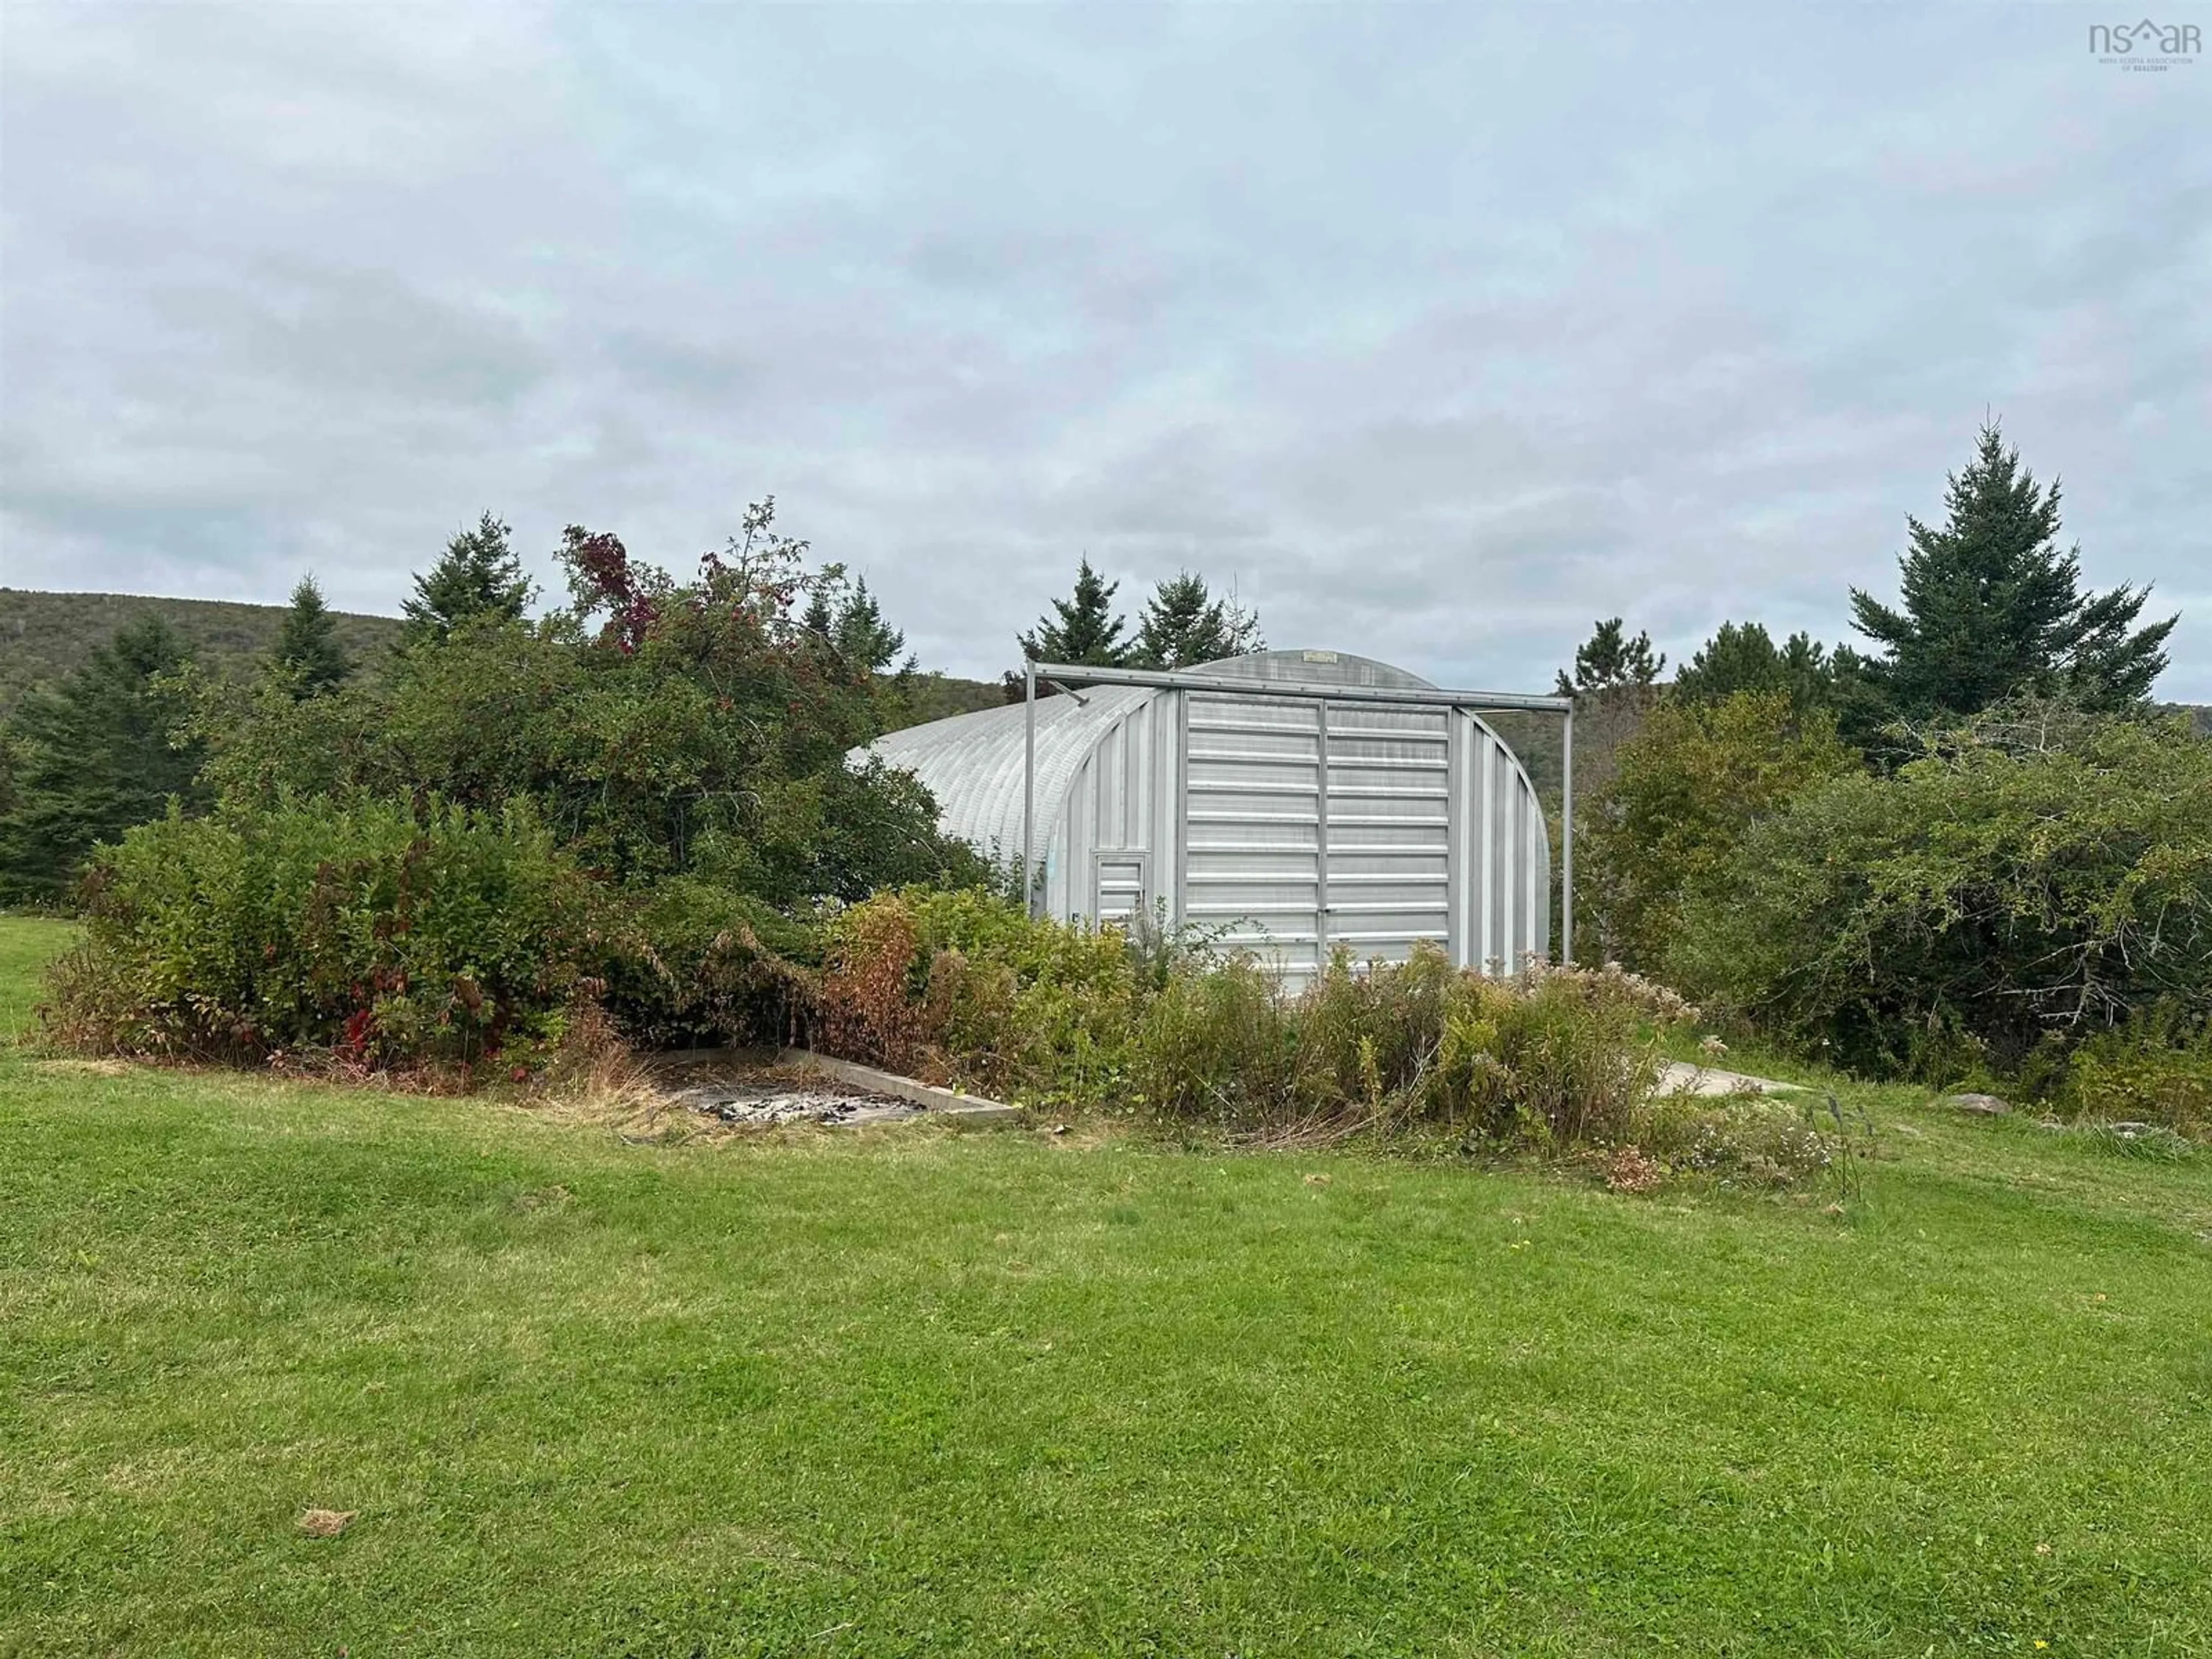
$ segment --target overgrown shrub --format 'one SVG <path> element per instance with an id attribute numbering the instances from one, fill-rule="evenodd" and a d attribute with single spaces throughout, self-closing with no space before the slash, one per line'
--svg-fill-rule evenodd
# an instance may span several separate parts
<path id="1" fill-rule="evenodd" d="M 1712 1097 L 1684 1093 L 1651 1097 L 1638 1109 L 1630 1136 L 1635 1146 L 1673 1173 L 1705 1177 L 1726 1186 L 1778 1188 L 1828 1173 L 1850 1151 L 1841 1123 L 1832 1133 L 1802 1109 L 1758 1094 Z"/>
<path id="2" fill-rule="evenodd" d="M 935 801 L 912 775 L 848 757 L 896 713 L 900 641 L 866 591 L 836 566 L 809 572 L 805 545 L 774 532 L 772 502 L 750 508 L 740 536 L 702 558 L 689 580 L 632 557 L 617 538 L 571 527 L 562 551 L 573 602 L 534 622 L 519 614 L 520 570 L 504 553 L 506 530 L 488 517 L 447 575 L 422 592 L 489 597 L 468 615 L 432 607 L 376 678 L 307 697 L 287 678 L 199 677 L 192 697 L 210 757 L 204 775 L 233 827 L 301 826 L 285 857 L 309 859 L 315 799 L 331 799 L 329 860 L 356 858 L 348 839 L 374 798 L 392 823 L 429 800 L 428 819 L 465 810 L 470 823 L 541 826 L 573 878 L 591 877 L 609 950 L 590 976 L 605 981 L 603 1005 L 629 1040 L 644 1044 L 784 1039 L 811 1006 L 820 912 L 890 885 L 987 881 L 991 871 L 972 848 L 939 830 Z M 229 1008 L 239 975 L 233 964 L 200 958 L 168 988 L 170 1002 Z M 239 1015 L 240 1050 L 313 1040 L 313 1018 Z M 209 1032 L 164 1015 L 165 1040 L 207 1047 Z M 397 1003 L 376 1018 L 389 1030 L 411 1017 Z M 349 961 L 329 970 L 348 985 L 358 975 Z"/>
<path id="3" fill-rule="evenodd" d="M 2190 1016 L 2172 1005 L 2146 1012 L 2124 1028 L 2094 1037 L 2073 1053 L 2056 1103 L 2069 1115 L 2094 1120 L 2150 1123 L 2188 1134 L 2212 1135 L 2212 1017 Z"/>
<path id="4" fill-rule="evenodd" d="M 1625 1133 L 1634 1106 L 1650 1091 L 1659 1062 L 1652 1030 L 1692 1012 L 1673 994 L 1620 971 L 1531 968 L 1515 977 L 1492 978 L 1452 968 L 1440 949 L 1424 944 L 1404 963 L 1358 965 L 1342 952 L 1297 996 L 1285 996 L 1252 968 L 1183 975 L 1180 995 L 1157 999 L 1139 1036 L 1139 1066 L 1163 1105 L 1298 1133 L 1327 1134 L 1369 1127 L 1448 1132 L 1469 1143 L 1516 1144 L 1552 1150 Z"/>
<path id="5" fill-rule="evenodd" d="M 2057 1044 L 2061 1052 L 2164 1006 L 2193 1021 L 2212 1011 L 2212 749 L 2179 722 L 2154 724 L 2030 704 L 1995 710 L 1962 728 L 1927 736 L 1921 757 L 1889 777 L 1850 775 L 1811 789 L 1749 829 L 1719 880 L 1706 885 L 1686 908 L 1682 943 L 1673 956 L 1687 990 L 1734 1009 L 1772 1034 L 1869 1069 L 1912 1071 L 1938 1081 L 1977 1067 L 2007 1072 Z"/>
<path id="6" fill-rule="evenodd" d="M 283 1053 L 326 1055 L 362 1067 L 477 1059 L 514 1041 L 552 1039 L 572 999 L 591 990 L 617 947 L 603 896 L 523 805 L 487 815 L 433 802 L 420 811 L 373 799 L 316 799 L 255 808 L 234 805 L 204 820 L 170 815 L 132 830 L 98 854 L 82 890 L 84 940 L 53 969 L 45 1024 L 53 1038 L 79 1050 L 246 1060 Z"/>
<path id="7" fill-rule="evenodd" d="M 1234 1124 L 1260 1122 L 1283 1113 L 1297 1097 L 1300 1066 L 1300 1027 L 1277 978 L 1246 956 L 1231 956 L 1207 971 L 1193 971 L 1187 966 L 1167 973 L 1147 1004 L 1133 1071 L 1133 1103 L 1176 1117 Z"/>
<path id="8" fill-rule="evenodd" d="M 986 889 L 915 889 L 884 895 L 842 911 L 829 922 L 817 1014 L 820 1040 L 837 1052 L 983 1090 L 1019 1091 L 1038 1103 L 1093 1103 L 1122 1089 L 1138 1005 L 1138 975 L 1121 932 L 1030 920 L 1018 902 Z"/>
<path id="9" fill-rule="evenodd" d="M 562 551 L 573 602 L 536 622 L 486 614 L 411 644 L 376 681 L 300 701 L 285 686 L 216 681 L 204 687 L 199 726 L 212 749 L 206 777 L 223 798 L 268 804 L 283 796 L 358 790 L 407 799 L 425 793 L 487 811 L 524 800 L 585 866 L 631 890 L 685 876 L 795 912 L 824 898 L 854 902 L 886 885 L 987 878 L 975 850 L 939 831 L 935 802 L 910 775 L 847 758 L 893 717 L 896 680 L 879 672 L 896 639 L 866 624 L 874 604 L 835 567 L 809 574 L 803 544 L 775 533 L 769 502 L 749 510 L 743 535 L 702 560 L 688 581 L 632 556 L 616 537 L 571 528 Z"/>
<path id="10" fill-rule="evenodd" d="M 1018 904 L 988 893 L 908 891 L 854 906 L 833 921 L 817 1009 L 816 1040 L 835 1051 L 1042 1104 L 1143 1108 L 1171 1117 L 1273 1134 L 1328 1136 L 1371 1127 L 1445 1130 L 1472 1142 L 1563 1146 L 1626 1133 L 1657 1071 L 1655 1028 L 1694 1017 L 1678 996 L 1621 971 L 1534 969 L 1507 980 L 1455 970 L 1437 947 L 1421 946 L 1406 963 L 1358 966 L 1342 954 L 1296 996 L 1250 958 L 1130 942 L 1120 932 L 1028 919 Z"/>
<path id="11" fill-rule="evenodd" d="M 726 884 L 690 877 L 674 877 L 618 896 L 631 923 L 623 948 L 607 967 L 604 1004 L 629 1042 L 645 1048 L 737 1043 L 780 1044 L 792 1041 L 811 1006 L 820 932 L 810 915 L 778 908 Z"/>
<path id="12" fill-rule="evenodd" d="M 1739 692 L 1711 702 L 1671 696 L 1661 700 L 1614 755 L 1614 772 L 1578 812 L 1587 936 L 1601 944 L 1604 952 L 1647 973 L 1670 975 L 1686 905 L 1714 889 L 1750 826 L 1816 784 L 1857 772 L 1859 757 L 1837 738 L 1834 715 L 1826 708 L 1794 703 L 1787 691 Z"/>
<path id="13" fill-rule="evenodd" d="M 1458 975 L 1443 999 L 1434 1052 L 1407 1082 L 1421 1116 L 1485 1139 L 1528 1143 L 1547 1149 L 1628 1137 L 1636 1108 L 1650 1094 L 1660 1065 L 1653 1027 L 1693 1019 L 1695 1012 L 1672 993 L 1611 966 L 1598 970 L 1532 966 L 1510 980 Z"/>

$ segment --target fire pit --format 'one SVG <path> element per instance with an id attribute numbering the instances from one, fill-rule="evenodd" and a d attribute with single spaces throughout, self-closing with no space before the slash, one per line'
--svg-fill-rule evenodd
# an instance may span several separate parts
<path id="1" fill-rule="evenodd" d="M 836 1127 L 906 1120 L 926 1114 L 923 1107 L 890 1096 L 859 1091 L 826 1079 L 805 1076 L 764 1076 L 726 1079 L 693 1084 L 672 1091 L 672 1099 L 689 1110 L 734 1124 L 765 1126 L 811 1122 Z"/>

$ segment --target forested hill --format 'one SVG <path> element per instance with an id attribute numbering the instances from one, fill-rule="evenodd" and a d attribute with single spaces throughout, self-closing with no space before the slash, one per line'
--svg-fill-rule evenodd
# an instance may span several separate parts
<path id="1" fill-rule="evenodd" d="M 284 605 L 104 593 L 38 592 L 0 587 L 0 720 L 4 718 L 31 685 L 65 674 L 123 625 L 149 612 L 156 612 L 200 655 L 210 659 L 258 654 L 269 649 L 287 611 Z M 915 676 L 906 703 L 907 718 L 915 723 L 1000 704 L 1004 696 L 997 684 L 930 673 Z M 379 661 L 397 641 L 402 624 L 398 617 L 335 612 L 341 644 L 356 664 Z"/>
<path id="2" fill-rule="evenodd" d="M 210 659 L 254 654 L 268 650 L 287 611 L 284 605 L 105 593 L 37 592 L 0 587 L 0 715 L 4 715 L 33 684 L 65 674 L 125 624 L 149 612 L 158 613 L 198 654 Z M 384 654 L 399 636 L 399 618 L 335 612 L 341 644 L 356 662 L 373 661 Z"/>
<path id="3" fill-rule="evenodd" d="M 208 658 L 254 654 L 269 649 L 286 611 L 283 605 L 103 593 L 38 592 L 0 587 L 0 719 L 3 719 L 30 685 L 65 673 L 124 624 L 149 611 L 157 611 L 198 653 Z M 1004 698 L 999 684 L 930 672 L 915 677 L 906 708 L 906 724 L 998 706 Z M 346 653 L 357 663 L 374 662 L 396 641 L 402 624 L 397 617 L 335 612 Z M 2212 706 L 2167 705 L 2192 714 L 2199 729 L 2212 733 Z"/>

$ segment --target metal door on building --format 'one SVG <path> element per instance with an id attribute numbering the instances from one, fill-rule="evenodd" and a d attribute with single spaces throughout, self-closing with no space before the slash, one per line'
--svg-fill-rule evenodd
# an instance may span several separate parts
<path id="1" fill-rule="evenodd" d="M 1186 921 L 1218 933 L 1223 945 L 1252 949 L 1297 981 L 1309 976 L 1340 945 L 1357 960 L 1402 960 L 1420 938 L 1448 942 L 1451 916 L 1451 731 L 1455 710 L 1263 697 L 1241 688 L 1232 695 L 1183 692 L 1183 908 Z"/>
<path id="2" fill-rule="evenodd" d="M 1418 939 L 1449 943 L 1451 911 L 1451 727 L 1457 711 L 1435 707 L 1398 708 L 1369 703 L 1321 704 L 1321 741 L 1327 776 L 1321 835 L 1323 853 L 1321 896 L 1323 947 L 1346 946 L 1356 960 L 1404 961 Z"/>

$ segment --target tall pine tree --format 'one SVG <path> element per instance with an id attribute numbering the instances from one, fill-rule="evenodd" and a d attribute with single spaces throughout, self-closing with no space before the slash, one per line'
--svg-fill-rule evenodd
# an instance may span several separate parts
<path id="1" fill-rule="evenodd" d="M 352 666 L 337 637 L 337 620 L 327 606 L 312 574 L 303 576 L 292 592 L 289 607 L 283 621 L 271 654 L 272 665 L 301 699 L 331 690 L 349 676 Z"/>
<path id="2" fill-rule="evenodd" d="M 1736 693 L 1748 691 L 1781 691 L 1788 695 L 1797 714 L 1832 701 L 1834 672 L 1826 648 L 1801 630 L 1778 647 L 1762 623 L 1724 622 L 1717 633 L 1678 672 L 1673 687 L 1677 698 L 1693 702 L 1717 702 Z"/>
<path id="3" fill-rule="evenodd" d="M 1202 576 L 1184 571 L 1158 584 L 1146 605 L 1131 654 L 1133 662 L 1147 668 L 1182 668 L 1266 649 L 1256 614 L 1237 605 L 1233 597 L 1214 599 Z"/>
<path id="4" fill-rule="evenodd" d="M 884 617 L 879 604 L 869 590 L 865 578 L 858 578 L 839 608 L 834 626 L 834 640 L 840 655 L 848 662 L 873 673 L 912 673 L 917 665 L 911 655 L 900 661 L 906 643 L 903 632 L 891 626 Z"/>
<path id="5" fill-rule="evenodd" d="M 1041 619 L 1036 629 L 1018 638 L 1024 655 L 1030 659 L 1090 666 L 1124 666 L 1128 663 L 1132 647 L 1123 637 L 1127 619 L 1112 614 L 1112 602 L 1120 583 L 1107 583 L 1090 564 L 1086 556 L 1081 559 L 1072 597 L 1052 601 L 1054 613 Z"/>
<path id="6" fill-rule="evenodd" d="M 2041 488 L 1993 422 L 1982 428 L 1972 462 L 1948 481 L 1946 521 L 1938 528 L 1909 518 L 1910 549 L 1900 557 L 1902 609 L 1892 609 L 1856 587 L 1851 592 L 1854 626 L 1878 647 L 1881 654 L 1852 661 L 1854 724 L 1884 719 L 1942 719 L 1969 715 L 2010 696 L 2028 693 L 2067 696 L 2094 708 L 2121 709 L 2142 702 L 2168 661 L 2163 646 L 2179 618 L 2135 626 L 2150 591 L 2122 586 L 2100 594 L 2081 592 L 2078 549 L 2059 550 L 2060 487 Z"/>
<path id="7" fill-rule="evenodd" d="M 1577 649 L 1572 674 L 1562 670 L 1557 676 L 1557 694 L 1563 696 L 1602 693 L 1628 688 L 1649 688 L 1666 665 L 1665 653 L 1653 653 L 1648 632 L 1641 632 L 1632 641 L 1626 636 L 1623 617 L 1597 621 L 1591 638 Z"/>
<path id="8" fill-rule="evenodd" d="M 807 581 L 808 602 L 799 618 L 800 628 L 849 668 L 877 675 L 904 676 L 916 672 L 917 662 L 910 653 L 900 660 L 905 647 L 905 635 L 889 623 L 863 576 L 846 584 L 843 566 L 833 564 Z"/>
<path id="9" fill-rule="evenodd" d="M 405 647 L 446 639 L 462 622 L 481 616 L 520 620 L 534 594 L 534 587 L 511 544 L 512 527 L 486 511 L 476 526 L 456 534 L 434 567 L 415 576 L 415 593 L 402 604 L 406 623 L 402 642 Z"/>
<path id="10" fill-rule="evenodd" d="M 161 814 L 173 795 L 196 805 L 203 748 L 198 739 L 175 740 L 190 708 L 172 676 L 188 660 L 185 648 L 157 615 L 126 625 L 57 684 L 31 692 L 15 712 L 0 741 L 12 755 L 9 799 L 0 811 L 0 903 L 52 902 L 64 896 L 92 846 Z"/>

